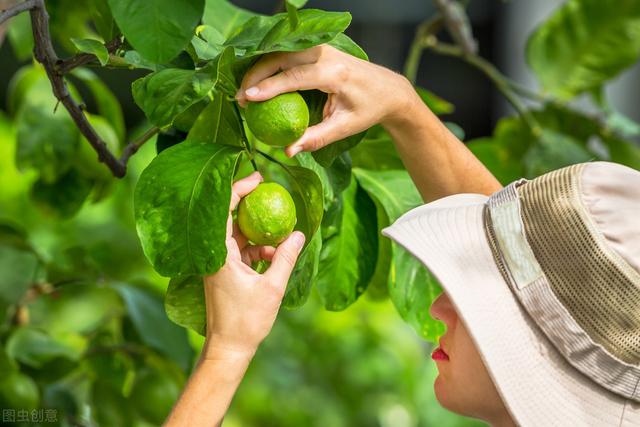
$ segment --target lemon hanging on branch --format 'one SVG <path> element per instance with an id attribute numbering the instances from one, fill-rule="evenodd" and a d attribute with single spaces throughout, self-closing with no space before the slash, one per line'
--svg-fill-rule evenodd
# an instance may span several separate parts
<path id="1" fill-rule="evenodd" d="M 276 245 L 284 240 L 293 230 L 296 223 L 296 210 L 294 202 L 289 192 L 282 186 L 273 182 L 260 184 L 240 202 L 238 209 L 238 225 L 242 233 L 252 242 L 259 245 Z"/>
<path id="2" fill-rule="evenodd" d="M 309 125 L 309 109 L 304 99 L 297 91 L 278 95 L 266 101 L 248 103 L 245 114 L 245 119 L 250 130 L 260 141 L 272 146 L 287 146 L 301 137 Z"/>

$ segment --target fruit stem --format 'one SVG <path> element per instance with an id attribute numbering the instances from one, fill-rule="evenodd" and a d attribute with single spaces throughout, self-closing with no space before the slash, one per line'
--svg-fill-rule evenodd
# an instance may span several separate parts
<path id="1" fill-rule="evenodd" d="M 244 121 L 241 114 L 237 103 L 232 101 L 235 110 L 237 115 L 240 120 L 240 125 L 242 136 L 241 134 L 241 139 L 244 149 L 249 157 L 251 163 L 255 171 L 258 172 L 259 170 L 254 158 L 253 153 L 249 146 L 249 142 L 244 127 Z"/>

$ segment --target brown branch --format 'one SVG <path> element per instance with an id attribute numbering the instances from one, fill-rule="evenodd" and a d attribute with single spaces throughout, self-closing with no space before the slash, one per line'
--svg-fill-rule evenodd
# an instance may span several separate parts
<path id="1" fill-rule="evenodd" d="M 78 67 L 90 64 L 98 61 L 95 55 L 88 53 L 80 53 L 72 57 L 64 60 L 59 60 L 56 66 L 58 72 L 63 75 L 68 73 Z M 106 43 L 105 46 L 109 54 L 113 54 L 122 44 L 122 39 L 118 37 Z"/>
<path id="2" fill-rule="evenodd" d="M 64 74 L 79 66 L 92 62 L 95 57 L 92 55 L 80 54 L 66 60 L 60 60 L 53 47 L 49 29 L 49 17 L 43 0 L 30 0 L 33 5 L 29 8 L 23 5 L 22 11 L 30 10 L 32 28 L 34 40 L 34 58 L 42 64 L 51 83 L 53 94 L 66 109 L 80 131 L 97 153 L 99 160 L 107 165 L 114 176 L 120 178 L 125 176 L 129 158 L 150 138 L 157 132 L 158 128 L 153 128 L 145 133 L 142 138 L 130 143 L 125 149 L 121 158 L 116 158 L 89 122 L 82 108 L 72 97 L 65 82 Z M 120 46 L 121 40 L 116 38 L 107 44 L 107 49 L 115 50 Z"/>
<path id="3" fill-rule="evenodd" d="M 6 10 L 2 10 L 0 13 L 0 24 L 4 23 L 4 22 L 13 17 L 21 13 L 26 11 L 31 10 L 38 6 L 38 0 L 27 0 L 12 7 Z"/>
<path id="4" fill-rule="evenodd" d="M 136 140 L 128 144 L 123 151 L 122 155 L 120 158 L 120 163 L 126 164 L 131 156 L 137 152 L 146 142 L 159 132 L 159 128 L 154 126 L 149 129 Z"/>
<path id="5" fill-rule="evenodd" d="M 477 43 L 473 36 L 469 20 L 464 10 L 463 6 L 454 0 L 433 0 L 436 6 L 443 17 L 447 30 L 455 42 L 463 51 L 467 55 L 476 54 L 478 48 Z"/>

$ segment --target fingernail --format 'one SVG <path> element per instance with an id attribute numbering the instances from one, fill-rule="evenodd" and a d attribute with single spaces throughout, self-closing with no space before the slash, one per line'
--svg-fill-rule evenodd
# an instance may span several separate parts
<path id="1" fill-rule="evenodd" d="M 259 89 L 256 87 L 250 87 L 245 91 L 245 95 L 248 96 L 255 96 L 259 93 Z"/>
<path id="2" fill-rule="evenodd" d="M 299 153 L 303 150 L 303 147 L 299 145 L 291 148 L 289 152 L 289 157 L 292 157 Z"/>
<path id="3" fill-rule="evenodd" d="M 297 231 L 293 233 L 292 239 L 298 251 L 300 251 L 301 250 L 303 246 L 305 241 L 305 237 L 303 233 Z"/>

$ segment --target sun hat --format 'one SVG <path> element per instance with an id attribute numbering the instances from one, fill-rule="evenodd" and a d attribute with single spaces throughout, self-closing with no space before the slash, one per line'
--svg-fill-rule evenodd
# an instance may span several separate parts
<path id="1" fill-rule="evenodd" d="M 640 172 L 614 163 L 594 162 L 570 166 L 530 180 L 518 180 L 489 197 L 475 194 L 460 194 L 447 197 L 409 211 L 383 232 L 425 264 L 449 296 L 466 326 L 502 398 L 516 423 L 522 426 L 640 426 Z"/>

